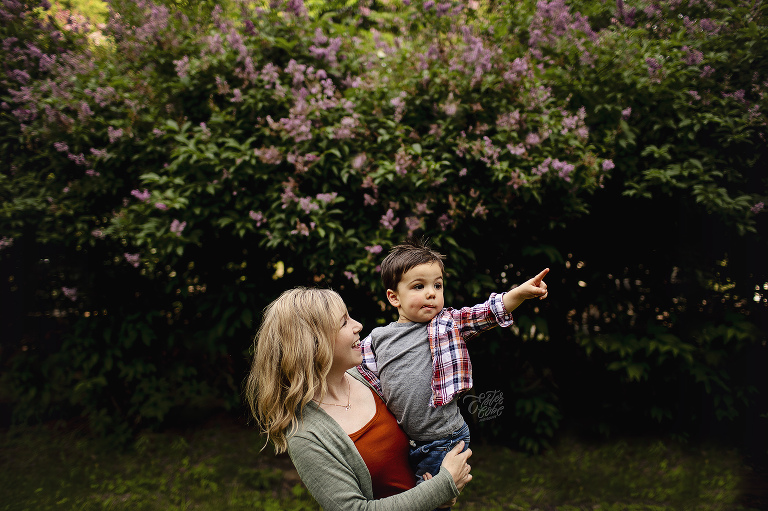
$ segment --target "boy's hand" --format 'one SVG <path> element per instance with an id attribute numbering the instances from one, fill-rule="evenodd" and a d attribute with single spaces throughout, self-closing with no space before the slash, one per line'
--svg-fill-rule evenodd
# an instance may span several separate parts
<path id="1" fill-rule="evenodd" d="M 518 287 L 523 289 L 519 292 L 523 293 L 523 298 L 526 299 L 535 298 L 544 299 L 548 296 L 547 286 L 543 279 L 549 271 L 549 268 L 546 268 L 535 277 Z"/>
<path id="2" fill-rule="evenodd" d="M 548 296 L 547 285 L 543 280 L 549 271 L 548 267 L 533 278 L 504 294 L 503 299 L 504 305 L 507 312 L 511 312 L 519 306 L 524 300 L 535 298 L 544 299 Z"/>

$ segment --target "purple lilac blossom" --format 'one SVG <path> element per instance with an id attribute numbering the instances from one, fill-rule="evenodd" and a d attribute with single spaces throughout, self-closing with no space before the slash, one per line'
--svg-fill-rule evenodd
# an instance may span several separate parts
<path id="1" fill-rule="evenodd" d="M 536 167 L 532 169 L 533 174 L 538 175 L 542 175 L 548 171 L 552 160 L 551 158 L 546 158 L 543 162 Z"/>
<path id="2" fill-rule="evenodd" d="M 319 59 L 323 59 L 332 65 L 338 63 L 337 54 L 342 44 L 342 39 L 339 37 L 329 39 L 324 36 L 321 29 L 319 27 L 316 31 L 316 35 L 314 40 L 315 44 L 310 46 L 309 50 L 312 55 Z M 326 40 L 328 43 L 328 47 L 320 47 L 319 44 L 325 44 Z"/>
<path id="3" fill-rule="evenodd" d="M 79 165 L 83 166 L 87 165 L 87 162 L 83 153 L 81 153 L 77 155 L 69 153 L 67 157 L 71 160 L 77 165 Z"/>
<path id="4" fill-rule="evenodd" d="M 67 144 L 63 142 L 56 142 L 53 144 L 55 149 L 60 152 L 68 152 L 68 148 L 69 149 Z"/>
<path id="5" fill-rule="evenodd" d="M 124 257 L 127 262 L 136 268 L 139 266 L 140 262 L 140 254 L 136 253 L 137 254 L 125 253 L 124 252 Z"/>
<path id="6" fill-rule="evenodd" d="M 719 31 L 719 26 L 709 18 L 704 18 L 699 21 L 699 25 L 702 31 L 706 32 L 711 34 Z"/>
<path id="7" fill-rule="evenodd" d="M 61 290 L 65 297 L 71 300 L 72 301 L 76 301 L 77 299 L 77 288 L 62 287 Z"/>
<path id="8" fill-rule="evenodd" d="M 628 108 L 623 109 L 621 113 L 622 117 L 624 120 L 628 120 L 631 115 L 632 109 L 631 107 L 626 107 Z"/>
<path id="9" fill-rule="evenodd" d="M 180 220 L 174 219 L 171 224 L 170 227 L 170 231 L 180 237 L 182 232 L 188 223 L 186 221 L 182 222 L 178 222 Z"/>
<path id="10" fill-rule="evenodd" d="M 110 87 L 98 87 L 93 94 L 93 98 L 100 107 L 104 107 L 108 105 L 109 101 L 113 99 L 117 96 L 117 91 L 113 87 L 109 86 Z"/>
<path id="11" fill-rule="evenodd" d="M 298 200 L 299 207 L 303 210 L 306 215 L 314 211 L 319 209 L 319 205 L 312 201 L 311 197 L 303 197 Z"/>
<path id="12" fill-rule="evenodd" d="M 320 193 L 316 195 L 316 199 L 320 201 L 325 203 L 329 203 L 336 199 L 337 195 L 338 195 L 337 192 L 332 192 L 330 193 Z"/>
<path id="13" fill-rule="evenodd" d="M 245 20 L 244 25 L 245 30 L 247 34 L 252 36 L 256 35 L 255 27 L 254 23 L 250 20 Z"/>
<path id="14" fill-rule="evenodd" d="M 368 156 L 364 153 L 360 153 L 353 158 L 352 161 L 351 166 L 352 164 L 353 169 L 358 170 L 363 167 Z"/>
<path id="15" fill-rule="evenodd" d="M 572 173 L 575 168 L 576 167 L 572 164 L 555 159 L 552 163 L 552 168 L 558 172 L 558 176 L 567 182 L 570 182 L 571 180 L 570 174 Z"/>
<path id="16" fill-rule="evenodd" d="M 34 120 L 37 116 L 36 112 L 30 109 L 19 108 L 11 112 L 13 115 L 18 118 L 20 122 L 26 122 Z"/>
<path id="17" fill-rule="evenodd" d="M 440 227 L 442 231 L 446 231 L 448 228 L 453 222 L 453 220 L 446 214 L 442 214 L 438 219 L 438 224 Z"/>
<path id="18" fill-rule="evenodd" d="M 411 236 L 415 231 L 421 227 L 421 220 L 417 217 L 406 217 L 405 222 L 406 226 L 408 230 L 408 236 Z"/>
<path id="19" fill-rule="evenodd" d="M 189 67 L 189 56 L 185 56 L 180 59 L 172 61 L 174 65 L 178 76 L 182 79 L 188 77 Z"/>
<path id="20" fill-rule="evenodd" d="M 515 111 L 498 115 L 496 123 L 498 127 L 500 127 L 512 129 L 516 129 L 519 125 L 521 119 L 520 110 L 515 110 Z"/>
<path id="21" fill-rule="evenodd" d="M 309 227 L 305 224 L 297 221 L 297 229 L 291 231 L 292 236 L 293 235 L 297 234 L 301 234 L 305 236 L 309 236 L 310 232 L 310 231 Z"/>
<path id="22" fill-rule="evenodd" d="M 605 172 L 611 170 L 616 167 L 614 163 L 611 159 L 607 159 L 602 162 L 602 168 Z"/>
<path id="23" fill-rule="evenodd" d="M 215 33 L 203 39 L 207 42 L 207 51 L 211 54 L 224 54 L 225 52 L 223 45 L 223 41 L 219 33 Z"/>
<path id="24" fill-rule="evenodd" d="M 759 202 L 752 206 L 751 211 L 756 214 L 763 210 L 765 205 L 764 204 L 763 202 Z"/>
<path id="25" fill-rule="evenodd" d="M 708 78 L 714 74 L 715 69 L 709 65 L 705 65 L 702 69 L 700 76 L 702 78 Z"/>
<path id="26" fill-rule="evenodd" d="M 738 102 L 745 103 L 745 91 L 743 88 L 732 93 L 727 93 L 723 92 L 722 95 L 725 98 L 731 97 L 738 101 Z"/>
<path id="27" fill-rule="evenodd" d="M 683 46 L 682 50 L 686 52 L 686 55 L 684 59 L 685 63 L 690 66 L 700 64 L 703 60 L 703 54 L 701 51 L 691 48 L 687 46 Z"/>
<path id="28" fill-rule="evenodd" d="M 332 138 L 337 139 L 347 139 L 356 138 L 353 130 L 359 126 L 358 120 L 352 116 L 344 116 L 340 122 L 340 126 L 335 128 L 333 132 Z"/>
<path id="29" fill-rule="evenodd" d="M 662 67 L 661 65 L 656 58 L 646 58 L 646 63 L 648 67 L 650 73 L 654 72 L 658 70 Z"/>
<path id="30" fill-rule="evenodd" d="M 405 108 L 405 103 L 404 99 L 407 95 L 406 91 L 402 91 L 399 95 L 394 98 L 390 100 L 390 104 L 395 108 L 394 117 L 395 122 L 400 122 L 401 118 L 402 119 Z"/>
<path id="31" fill-rule="evenodd" d="M 94 148 L 90 148 L 90 152 L 98 159 L 106 159 L 108 155 L 107 151 Z"/>
<path id="32" fill-rule="evenodd" d="M 280 68 L 270 62 L 263 67 L 259 73 L 259 78 L 265 82 L 265 87 L 268 89 L 275 87 L 276 91 L 279 86 L 280 86 L 279 79 Z M 296 77 L 294 73 L 294 85 L 300 82 L 296 82 Z M 305 66 L 301 65 L 302 71 Z M 289 65 L 290 68 L 290 62 Z"/>
<path id="33" fill-rule="evenodd" d="M 230 87 L 227 81 L 219 76 L 216 76 L 215 79 L 217 87 L 217 92 L 220 94 L 228 94 L 230 91 Z"/>
<path id="34" fill-rule="evenodd" d="M 5 237 L 0 238 L 0 250 L 3 250 L 13 245 L 14 240 L 13 238 L 9 238 L 4 236 Z"/>
<path id="35" fill-rule="evenodd" d="M 94 113 L 86 102 L 81 102 L 78 114 L 78 118 L 80 122 L 84 122 L 87 118 L 91 117 Z"/>
<path id="36" fill-rule="evenodd" d="M 569 115 L 564 115 L 562 122 L 563 128 L 561 131 L 561 134 L 566 134 L 570 130 L 572 130 L 576 128 L 581 118 L 577 115 L 567 116 Z"/>
<path id="37" fill-rule="evenodd" d="M 292 110 L 287 118 L 283 118 L 276 122 L 268 115 L 266 119 L 272 129 L 283 131 L 289 136 L 293 137 L 295 142 L 299 142 L 312 139 L 311 126 L 311 121 L 307 118 L 305 114 L 297 112 L 303 110 L 303 108 L 297 108 L 296 111 Z"/>
<path id="38" fill-rule="evenodd" d="M 529 45 L 532 49 L 532 54 L 538 58 L 542 57 L 541 47 L 554 45 L 561 37 L 565 37 L 573 44 L 580 46 L 584 37 L 594 41 L 597 39 L 597 35 L 591 28 L 587 18 L 578 12 L 572 15 L 564 0 L 553 0 L 549 2 L 541 0 L 537 4 L 537 10 L 529 25 Z M 577 33 L 581 32 L 583 36 Z"/>
<path id="39" fill-rule="evenodd" d="M 454 116 L 458 110 L 459 102 L 453 100 L 453 93 L 449 93 L 449 96 L 446 102 L 442 106 L 443 111 L 446 115 L 450 116 Z"/>
<path id="40" fill-rule="evenodd" d="M 110 143 L 113 143 L 123 136 L 123 130 L 120 128 L 115 129 L 114 127 L 110 126 L 108 126 L 107 130 Z"/>
<path id="41" fill-rule="evenodd" d="M 147 202 L 151 196 L 150 192 L 146 189 L 142 191 L 137 190 L 139 189 L 135 189 L 131 191 L 131 195 L 143 202 Z"/>
<path id="42" fill-rule="evenodd" d="M 45 55 L 41 56 L 39 63 L 39 70 L 42 72 L 46 72 L 50 70 L 54 65 L 56 61 L 56 55 Z"/>
<path id="43" fill-rule="evenodd" d="M 17 69 L 14 69 L 9 73 L 9 77 L 19 82 L 23 85 L 29 82 L 30 78 L 31 78 L 29 74 L 25 71 Z"/>
<path id="44" fill-rule="evenodd" d="M 480 156 L 480 160 L 487 164 L 488 166 L 497 165 L 498 163 L 498 156 L 500 155 L 501 149 L 494 146 L 491 140 L 488 136 L 484 136 L 483 139 L 482 154 L 485 156 Z"/>
<path id="45" fill-rule="evenodd" d="M 281 195 L 282 209 L 286 209 L 288 205 L 293 202 L 298 202 L 298 199 L 290 185 L 284 188 L 284 192 Z"/>
<path id="46" fill-rule="evenodd" d="M 388 229 L 393 230 L 395 226 L 399 223 L 400 219 L 395 217 L 393 209 L 390 208 L 385 215 L 381 216 L 380 222 L 382 226 Z"/>
<path id="47" fill-rule="evenodd" d="M 156 208 L 163 211 L 168 210 L 168 206 L 166 204 L 159 202 L 158 202 L 154 204 Z"/>
<path id="48" fill-rule="evenodd" d="M 374 255 L 381 253 L 383 251 L 383 247 L 379 244 L 371 246 L 366 246 L 365 249 L 366 250 L 370 253 Z"/>
<path id="49" fill-rule="evenodd" d="M 303 155 L 299 155 L 295 153 L 290 153 L 286 156 L 286 160 L 294 165 L 297 173 L 303 173 L 308 169 L 312 162 L 313 162 L 320 158 L 317 155 L 310 153 Z"/>
<path id="50" fill-rule="evenodd" d="M 262 212 L 258 211 L 259 212 L 251 210 L 250 212 L 249 210 L 249 217 L 255 222 L 257 227 L 259 227 L 263 224 L 265 223 L 265 218 Z"/>
<path id="51" fill-rule="evenodd" d="M 535 133 L 529 133 L 526 137 L 525 142 L 527 145 L 532 146 L 540 143 L 541 139 L 539 135 Z"/>
<path id="52" fill-rule="evenodd" d="M 286 10 L 294 15 L 294 16 L 299 17 L 304 15 L 306 11 L 303 0 L 288 0 L 286 4 Z"/>
<path id="53" fill-rule="evenodd" d="M 473 211 L 472 216 L 474 217 L 478 217 L 478 216 L 484 219 L 488 212 L 488 210 L 482 203 L 478 203 L 474 210 Z"/>
<path id="54" fill-rule="evenodd" d="M 271 164 L 275 165 L 281 163 L 283 158 L 278 148 L 274 146 L 270 146 L 269 148 L 260 148 L 254 149 L 254 154 L 264 163 Z"/>

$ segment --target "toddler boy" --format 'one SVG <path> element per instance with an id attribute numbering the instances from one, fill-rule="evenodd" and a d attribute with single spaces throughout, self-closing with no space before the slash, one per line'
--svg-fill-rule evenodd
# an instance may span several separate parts
<path id="1" fill-rule="evenodd" d="M 514 322 L 510 313 L 528 298 L 547 298 L 547 287 L 543 280 L 549 269 L 544 270 L 534 278 L 505 293 L 493 293 L 485 303 L 460 309 L 444 308 L 443 284 L 444 256 L 429 248 L 424 241 L 409 239 L 402 244 L 394 247 L 381 264 L 381 275 L 389 303 L 398 310 L 399 321 L 375 329 L 362 341 L 363 363 L 357 368 L 365 378 L 381 392 L 387 405 L 411 440 L 410 462 L 420 483 L 425 473 L 437 474 L 446 453 L 462 439 L 469 446 L 469 429 L 460 412 L 455 397 L 472 387 L 471 365 L 465 341 L 496 325 L 509 326 Z"/>

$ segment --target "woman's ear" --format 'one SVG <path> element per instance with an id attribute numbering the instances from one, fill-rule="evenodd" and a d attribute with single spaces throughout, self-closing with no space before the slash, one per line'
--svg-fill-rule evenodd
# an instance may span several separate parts
<path id="1" fill-rule="evenodd" d="M 387 298 L 389 302 L 393 307 L 398 308 L 400 305 L 400 301 L 398 296 L 396 292 L 390 289 L 387 289 L 386 294 Z"/>

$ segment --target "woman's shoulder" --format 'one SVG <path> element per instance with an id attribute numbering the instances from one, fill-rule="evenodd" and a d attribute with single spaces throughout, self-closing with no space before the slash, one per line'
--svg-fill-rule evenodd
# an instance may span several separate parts
<path id="1" fill-rule="evenodd" d="M 314 441 L 331 437 L 338 436 L 340 429 L 337 423 L 325 412 L 313 402 L 309 402 L 302 410 L 297 412 L 296 417 L 297 422 L 295 428 L 288 436 L 289 446 L 292 440 L 300 439 Z"/>
<path id="2" fill-rule="evenodd" d="M 348 454 L 354 445 L 349 437 L 331 417 L 319 408 L 310 404 L 305 407 L 301 416 L 297 416 L 298 421 L 296 429 L 288 435 L 287 441 L 289 454 L 293 457 L 298 456 L 303 458 L 316 456 L 320 453 L 329 454 L 339 457 L 343 457 Z"/>

